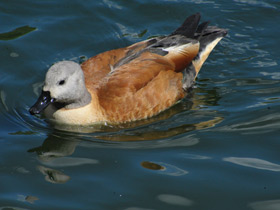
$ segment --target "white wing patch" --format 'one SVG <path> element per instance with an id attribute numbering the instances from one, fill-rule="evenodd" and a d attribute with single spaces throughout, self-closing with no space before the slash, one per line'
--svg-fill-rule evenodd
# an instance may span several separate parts
<path id="1" fill-rule="evenodd" d="M 187 56 L 189 55 L 189 51 L 193 49 L 193 47 L 195 47 L 199 48 L 199 42 L 193 43 L 192 42 L 182 45 L 177 45 L 166 48 L 161 49 L 165 51 L 166 51 L 172 54 L 174 53 L 175 54 L 181 54 Z"/>
<path id="2" fill-rule="evenodd" d="M 220 37 L 216 39 L 207 45 L 204 50 L 199 53 L 198 58 L 192 61 L 193 64 L 197 73 L 198 73 L 201 67 L 205 61 L 208 57 L 210 53 L 218 43 L 223 37 Z"/>

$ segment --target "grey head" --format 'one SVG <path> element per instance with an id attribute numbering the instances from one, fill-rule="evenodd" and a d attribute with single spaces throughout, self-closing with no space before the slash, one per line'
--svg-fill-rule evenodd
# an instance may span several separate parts
<path id="1" fill-rule="evenodd" d="M 66 109 L 78 108 L 89 104 L 91 100 L 91 96 L 87 89 L 85 85 L 85 81 L 83 72 L 79 64 L 72 61 L 61 61 L 51 66 L 46 75 L 42 93 L 37 102 L 29 110 L 31 114 L 35 114 L 39 113 L 44 109 L 50 104 L 55 102 L 55 103 L 63 105 Z"/>

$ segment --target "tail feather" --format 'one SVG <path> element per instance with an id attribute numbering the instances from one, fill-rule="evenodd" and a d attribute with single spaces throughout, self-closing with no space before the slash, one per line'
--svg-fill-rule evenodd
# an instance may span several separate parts
<path id="1" fill-rule="evenodd" d="M 199 22 L 201 17 L 200 13 L 197 13 L 188 17 L 181 26 L 168 36 L 158 37 L 152 39 L 147 42 L 147 45 L 143 51 L 147 50 L 154 53 L 164 56 L 174 62 L 176 72 L 183 71 L 185 76 L 184 83 L 184 90 L 191 86 L 201 68 L 201 67 L 206 60 L 210 53 L 222 38 L 227 35 L 227 30 L 219 28 L 215 26 L 209 26 L 210 21 L 202 22 L 200 25 Z"/>
<path id="2" fill-rule="evenodd" d="M 204 22 L 199 25 L 195 33 L 195 34 L 194 38 L 198 40 L 200 40 L 201 36 L 202 38 L 203 33 L 208 26 L 210 22 L 208 21 L 206 22 Z"/>
<path id="3" fill-rule="evenodd" d="M 219 28 L 215 26 L 209 26 L 209 21 L 204 22 L 199 25 L 200 15 L 201 14 L 197 13 L 184 20 L 186 21 L 176 30 L 170 35 L 171 37 L 175 35 L 183 35 L 183 36 L 198 42 L 199 46 L 199 51 L 198 49 L 197 54 L 189 65 L 184 69 L 183 74 L 184 72 L 183 88 L 186 90 L 192 86 L 196 77 L 200 70 L 203 64 L 206 60 L 211 52 L 221 39 L 227 35 L 227 30 Z"/>
<path id="4" fill-rule="evenodd" d="M 199 14 L 201 13 L 197 13 L 195 14 L 190 16 L 184 21 L 182 25 L 173 32 L 170 36 L 175 35 L 182 35 L 189 38 L 194 38 L 195 33 L 197 30 L 201 15 Z"/>
<path id="5" fill-rule="evenodd" d="M 227 30 L 218 28 L 211 26 L 213 27 L 208 27 L 203 30 L 199 35 L 197 35 L 199 38 L 200 48 L 198 54 L 192 62 L 195 68 L 196 72 L 197 73 L 198 73 L 201 67 L 208 57 L 211 52 L 221 39 L 227 34 Z"/>

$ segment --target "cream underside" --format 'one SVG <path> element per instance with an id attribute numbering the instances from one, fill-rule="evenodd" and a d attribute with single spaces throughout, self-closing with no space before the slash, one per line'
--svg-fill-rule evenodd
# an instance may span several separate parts
<path id="1" fill-rule="evenodd" d="M 92 98 L 91 103 L 85 106 L 79 108 L 71 109 L 61 108 L 63 109 L 56 110 L 51 106 L 48 107 L 45 111 L 46 116 L 47 118 L 55 120 L 56 123 L 64 124 L 79 125 L 88 125 L 100 123 L 107 121 L 106 117 L 103 114 L 94 94 L 92 94 Z"/>
<path id="2" fill-rule="evenodd" d="M 223 37 L 220 37 L 216 39 L 207 45 L 205 49 L 199 54 L 199 58 L 195 60 L 192 61 L 194 62 L 192 62 L 195 68 L 196 72 L 197 73 L 198 73 L 201 67 L 205 61 L 208 57 L 211 52 L 218 43 Z"/>
<path id="3" fill-rule="evenodd" d="M 54 112 L 52 117 L 54 118 L 56 122 L 65 124 L 80 125 L 88 125 L 98 123 L 102 123 L 100 122 L 105 121 L 104 117 L 101 114 L 94 110 L 92 104 L 89 104 L 85 106 L 80 108 L 72 109 L 61 109 Z"/>

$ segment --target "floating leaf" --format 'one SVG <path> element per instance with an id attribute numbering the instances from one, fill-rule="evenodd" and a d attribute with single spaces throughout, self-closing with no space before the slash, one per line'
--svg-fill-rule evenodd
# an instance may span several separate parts
<path id="1" fill-rule="evenodd" d="M 0 40 L 6 40 L 4 41 L 15 39 L 20 37 L 37 29 L 34 27 L 27 26 L 23 26 L 18 28 L 17 28 L 12 31 L 4 33 L 0 33 Z"/>
<path id="2" fill-rule="evenodd" d="M 138 34 L 139 39 L 140 38 L 144 36 L 146 34 L 148 30 L 146 29 L 144 30 Z"/>

